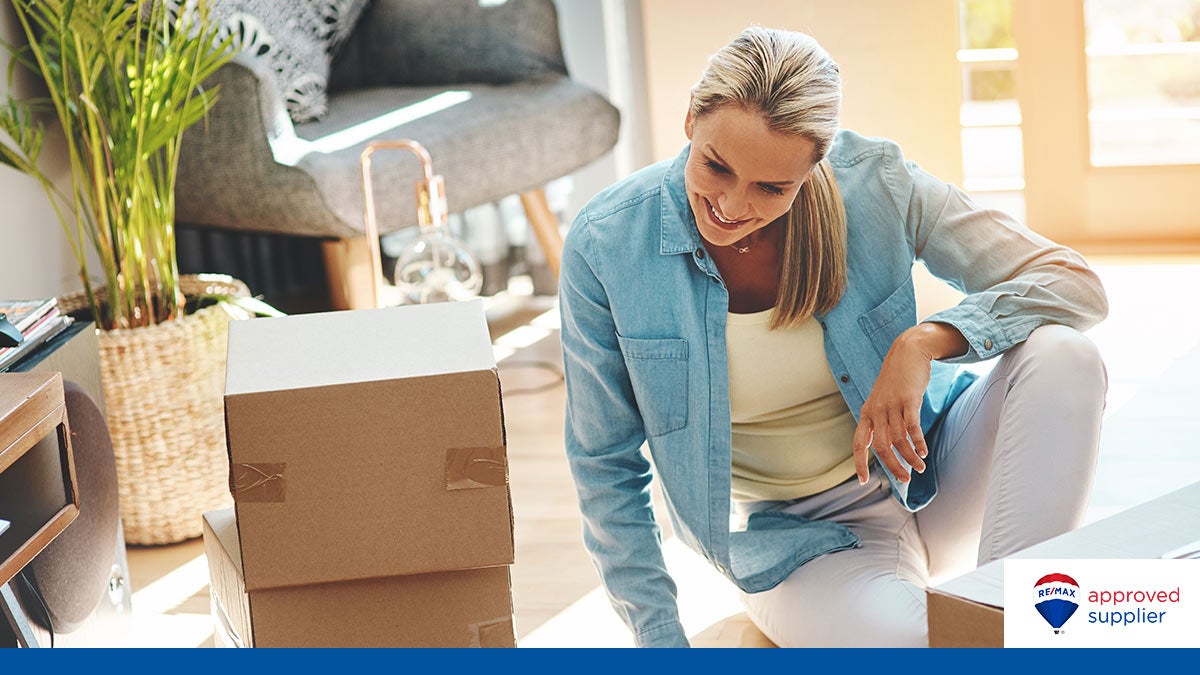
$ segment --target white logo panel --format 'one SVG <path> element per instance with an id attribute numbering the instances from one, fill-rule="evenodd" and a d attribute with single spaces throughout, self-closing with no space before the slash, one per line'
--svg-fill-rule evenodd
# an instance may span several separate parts
<path id="1" fill-rule="evenodd" d="M 1004 561 L 1004 643 L 1006 647 L 1200 647 L 1200 560 L 1055 560 L 1012 559 Z"/>

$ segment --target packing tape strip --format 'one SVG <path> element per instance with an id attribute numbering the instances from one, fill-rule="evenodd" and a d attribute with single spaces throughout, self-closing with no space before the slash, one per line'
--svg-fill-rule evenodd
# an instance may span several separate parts
<path id="1" fill-rule="evenodd" d="M 515 646 L 515 634 L 511 615 L 471 624 L 467 627 L 470 633 L 470 642 L 468 646 L 472 648 L 507 648 Z"/>
<path id="2" fill-rule="evenodd" d="M 491 447 L 468 447 L 448 449 L 446 457 L 446 490 L 456 490 L 495 487 L 504 487 L 508 481 L 505 449 L 502 445 Z"/>
<path id="3" fill-rule="evenodd" d="M 283 502 L 286 495 L 284 472 L 287 463 L 238 463 L 232 465 L 231 492 L 239 502 Z"/>

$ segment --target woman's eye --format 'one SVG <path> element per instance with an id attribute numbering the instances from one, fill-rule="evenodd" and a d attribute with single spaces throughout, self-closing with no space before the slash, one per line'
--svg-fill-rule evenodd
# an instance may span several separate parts
<path id="1" fill-rule="evenodd" d="M 761 185 L 760 187 L 762 191 L 770 195 L 774 196 L 778 196 L 783 194 L 783 189 L 779 187 L 775 186 L 767 185 Z"/>
<path id="2" fill-rule="evenodd" d="M 727 174 L 730 172 L 725 167 L 711 160 L 706 160 L 705 165 L 713 172 L 719 174 Z"/>

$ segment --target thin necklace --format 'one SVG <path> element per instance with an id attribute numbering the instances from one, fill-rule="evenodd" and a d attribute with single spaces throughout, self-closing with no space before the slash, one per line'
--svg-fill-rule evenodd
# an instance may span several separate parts
<path id="1" fill-rule="evenodd" d="M 744 254 L 749 252 L 751 248 L 750 244 L 743 246 L 738 246 L 736 242 L 727 246 L 734 249 L 740 254 Z"/>

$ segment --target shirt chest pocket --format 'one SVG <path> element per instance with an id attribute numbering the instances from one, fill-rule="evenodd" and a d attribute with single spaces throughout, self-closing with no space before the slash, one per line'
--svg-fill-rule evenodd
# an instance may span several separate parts
<path id="1" fill-rule="evenodd" d="M 637 404 L 648 436 L 662 435 L 686 426 L 688 419 L 688 342 L 679 338 L 659 339 L 629 338 L 617 335 L 618 342 L 627 368 Z"/>
<path id="2" fill-rule="evenodd" d="M 865 335 L 870 339 L 880 356 L 884 357 L 897 337 L 905 330 L 916 324 L 916 307 L 913 281 L 910 277 L 881 303 L 859 317 L 858 321 Z"/>

